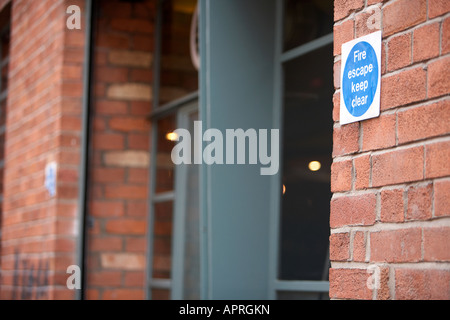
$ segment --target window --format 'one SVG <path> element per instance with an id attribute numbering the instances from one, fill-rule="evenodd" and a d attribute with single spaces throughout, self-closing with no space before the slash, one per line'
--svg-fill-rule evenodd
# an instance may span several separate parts
<path id="1" fill-rule="evenodd" d="M 333 24 L 333 1 L 306 1 L 285 0 L 282 15 L 283 34 L 281 47 L 279 72 L 282 110 L 282 151 L 282 174 L 280 190 L 280 204 L 277 255 L 277 266 L 275 286 L 275 297 L 279 299 L 327 299 L 329 262 L 328 257 L 330 185 L 330 176 L 332 145 L 332 98 L 334 91 L 332 74 L 333 60 L 332 28 Z"/>
<path id="2" fill-rule="evenodd" d="M 152 145 L 149 228 L 148 273 L 147 277 L 148 285 L 147 297 L 154 300 L 181 299 L 200 299 L 199 281 L 200 276 L 199 221 L 198 165 L 182 165 L 175 167 L 171 159 L 171 152 L 178 138 L 174 132 L 178 128 L 192 129 L 194 121 L 198 119 L 198 74 L 191 53 L 191 30 L 196 17 L 196 1 L 188 0 L 165 0 L 159 2 L 156 38 L 154 100 L 152 118 Z"/>

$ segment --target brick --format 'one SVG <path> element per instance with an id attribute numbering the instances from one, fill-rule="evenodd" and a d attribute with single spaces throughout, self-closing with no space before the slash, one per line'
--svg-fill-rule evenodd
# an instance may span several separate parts
<path id="1" fill-rule="evenodd" d="M 364 6 L 364 0 L 336 0 L 334 3 L 334 21 L 337 21 L 348 16 L 351 12 L 360 9 Z"/>
<path id="2" fill-rule="evenodd" d="M 144 294 L 144 290 L 142 289 L 113 289 L 111 290 L 109 289 L 104 291 L 102 298 L 102 299 L 107 300 L 143 300 L 145 296 Z"/>
<path id="3" fill-rule="evenodd" d="M 335 89 L 339 89 L 341 84 L 340 85 L 341 79 L 341 62 L 340 60 L 335 63 L 334 62 L 333 71 L 333 81 Z"/>
<path id="4" fill-rule="evenodd" d="M 115 271 L 90 271 L 92 272 L 88 272 L 87 281 L 89 284 L 89 286 L 108 286 L 106 287 L 115 286 L 120 286 L 121 284 L 121 272 Z"/>
<path id="5" fill-rule="evenodd" d="M 67 183 L 77 183 L 79 178 L 78 170 L 68 169 L 59 168 L 58 173 L 58 182 Z"/>
<path id="6" fill-rule="evenodd" d="M 152 64 L 153 57 L 151 53 L 146 52 L 134 51 L 111 51 L 109 54 L 109 62 L 114 65 L 120 66 L 135 67 L 150 68 Z"/>
<path id="7" fill-rule="evenodd" d="M 128 287 L 143 287 L 145 283 L 145 273 L 143 272 L 126 272 L 124 278 L 124 285 Z"/>
<path id="8" fill-rule="evenodd" d="M 131 200 L 146 199 L 147 195 L 147 190 L 146 186 L 118 185 L 106 185 L 105 188 L 105 198 L 110 199 L 124 199 Z"/>
<path id="9" fill-rule="evenodd" d="M 125 170 L 121 168 L 94 168 L 91 172 L 92 180 L 93 182 L 98 183 L 107 183 L 124 182 L 125 180 Z"/>
<path id="10" fill-rule="evenodd" d="M 80 97 L 83 93 L 83 89 L 81 81 L 79 82 L 69 82 L 65 81 L 62 85 L 62 94 L 67 97 Z"/>
<path id="11" fill-rule="evenodd" d="M 398 143 L 403 143 L 434 137 L 447 134 L 450 132 L 450 100 L 444 100 L 428 105 L 406 110 L 398 113 Z"/>
<path id="12" fill-rule="evenodd" d="M 388 1 L 389 0 L 368 0 L 367 3 L 368 7 L 370 5 L 381 3 Z"/>
<path id="13" fill-rule="evenodd" d="M 86 292 L 86 300 L 94 301 L 99 300 L 100 295 L 99 290 L 93 289 L 87 289 Z"/>
<path id="14" fill-rule="evenodd" d="M 150 159 L 149 158 L 149 153 L 144 151 L 113 151 L 105 153 L 104 158 L 104 162 L 107 166 L 116 167 L 125 167 L 144 168 L 148 167 Z"/>
<path id="15" fill-rule="evenodd" d="M 450 17 L 447 17 L 442 23 L 442 28 L 441 47 L 441 54 L 443 55 L 450 52 Z"/>
<path id="16" fill-rule="evenodd" d="M 120 100 L 141 101 L 151 101 L 152 95 L 152 90 L 150 85 L 135 83 L 128 83 L 124 84 L 117 84 L 111 85 L 108 89 L 106 94 L 109 98 L 114 99 Z"/>
<path id="17" fill-rule="evenodd" d="M 145 255 L 140 254 L 120 253 L 101 253 L 101 266 L 106 269 L 131 270 L 144 270 L 146 262 L 145 259 Z"/>
<path id="18" fill-rule="evenodd" d="M 446 270 L 420 269 L 407 269 L 399 268 L 395 270 L 395 298 L 399 300 L 450 300 L 450 271 Z"/>
<path id="19" fill-rule="evenodd" d="M 74 80 L 78 80 L 82 78 L 82 67 L 78 65 L 66 65 L 64 66 L 63 67 L 63 72 L 62 70 L 63 75 L 63 79 Z"/>
<path id="20" fill-rule="evenodd" d="M 414 62 L 422 61 L 439 56 L 440 36 L 440 27 L 439 23 L 434 23 L 426 25 L 414 30 L 413 35 L 413 58 Z"/>
<path id="21" fill-rule="evenodd" d="M 117 220 L 111 220 L 106 223 L 105 228 L 106 232 L 114 234 L 126 234 L 141 235 L 145 234 L 146 230 L 146 225 L 145 221 L 133 219 L 119 219 Z"/>
<path id="22" fill-rule="evenodd" d="M 392 190 L 381 190 L 381 207 L 380 218 L 382 222 L 404 222 L 404 199 L 403 201 L 404 189 L 394 189 Z"/>
<path id="23" fill-rule="evenodd" d="M 450 91 L 450 81 L 448 81 L 448 74 L 443 70 L 450 70 L 450 56 L 448 56 L 432 62 L 428 66 L 428 97 L 432 98 L 444 95 L 448 95 Z"/>
<path id="24" fill-rule="evenodd" d="M 334 37 L 334 55 L 340 55 L 341 53 L 341 48 L 342 44 L 354 39 L 354 20 L 348 20 L 338 25 L 335 25 L 333 29 Z"/>
<path id="25" fill-rule="evenodd" d="M 391 147 L 396 144 L 396 114 L 389 114 L 387 115 L 382 115 L 377 118 L 367 120 L 362 123 L 362 138 L 362 151 L 381 149 Z"/>
<path id="26" fill-rule="evenodd" d="M 345 261 L 349 259 L 350 258 L 350 254 L 349 250 L 350 246 L 350 238 L 349 233 L 340 233 L 338 234 L 331 234 L 330 239 L 330 260 L 333 261 Z"/>
<path id="27" fill-rule="evenodd" d="M 355 24 L 356 38 L 358 38 L 376 31 L 381 30 L 381 15 L 382 15 L 381 11 L 380 6 L 373 6 L 375 7 L 368 8 L 363 11 L 356 14 L 355 19 Z"/>
<path id="28" fill-rule="evenodd" d="M 370 173 L 371 169 L 370 158 L 369 154 L 368 155 L 362 156 L 354 158 L 354 186 L 356 190 L 359 190 L 368 188 L 370 183 Z"/>
<path id="29" fill-rule="evenodd" d="M 81 129 L 81 118 L 79 117 L 65 116 L 61 118 L 61 128 L 66 131 L 80 131 Z"/>
<path id="30" fill-rule="evenodd" d="M 330 285 L 330 289 L 329 294 L 331 299 L 353 299 L 368 300 L 372 299 L 372 291 L 368 288 L 367 284 L 367 280 L 370 275 L 365 269 L 340 269 L 332 268 L 329 273 Z"/>
<path id="31" fill-rule="evenodd" d="M 113 2 L 112 2 L 107 5 L 103 5 L 102 8 L 103 13 L 106 17 L 115 18 L 130 18 L 132 14 L 133 10 L 132 9 L 132 3 L 130 2 L 119 2 L 115 1 Z"/>
<path id="32" fill-rule="evenodd" d="M 101 66 L 96 68 L 94 77 L 96 81 L 107 83 L 120 83 L 127 82 L 128 80 L 128 74 L 129 72 L 127 68 L 104 67 Z"/>
<path id="33" fill-rule="evenodd" d="M 390 263 L 409 262 L 417 262 L 421 260 L 421 252 L 422 232 L 420 228 L 409 228 L 411 229 L 387 230 L 376 232 L 372 232 L 370 235 L 370 261 L 375 262 L 386 262 Z"/>
<path id="34" fill-rule="evenodd" d="M 435 181 L 434 186 L 434 215 L 437 217 L 450 216 L 450 180 L 443 180 L 441 181 Z"/>
<path id="35" fill-rule="evenodd" d="M 125 49 L 129 48 L 130 44 L 130 41 L 128 36 L 116 34 L 112 34 L 103 32 L 97 32 L 96 46 L 99 48 L 103 47 L 109 49 Z"/>
<path id="36" fill-rule="evenodd" d="M 149 39 L 147 35 L 133 35 L 132 40 L 133 38 L 133 49 L 143 51 L 154 51 L 154 45 L 153 41 L 149 41 Z"/>
<path id="37" fill-rule="evenodd" d="M 366 252 L 365 233 L 363 232 L 356 232 L 354 233 L 353 242 L 353 258 L 352 260 L 356 262 L 364 262 L 366 258 Z"/>
<path id="38" fill-rule="evenodd" d="M 390 268 L 388 267 L 380 267 L 380 273 L 379 278 L 380 276 L 380 280 L 379 282 L 380 286 L 377 290 L 377 300 L 389 300 L 391 297 L 389 285 L 389 280 Z"/>
<path id="39" fill-rule="evenodd" d="M 332 199 L 331 204 L 330 224 L 331 228 L 336 228 L 348 225 L 373 225 L 375 222 L 376 194 L 362 194 L 364 195 L 350 196 L 343 196 Z"/>
<path id="40" fill-rule="evenodd" d="M 448 1 L 444 0 L 429 0 L 428 9 L 428 14 L 429 18 L 433 18 L 444 14 L 450 12 L 450 4 Z"/>
<path id="41" fill-rule="evenodd" d="M 408 188 L 407 194 L 408 198 L 408 203 L 406 215 L 406 220 L 426 220 L 432 218 L 432 196 L 433 188 L 432 184 L 428 184 L 430 185 L 413 187 Z"/>
<path id="42" fill-rule="evenodd" d="M 164 87 L 164 86 L 160 88 L 160 103 L 165 103 L 182 97 L 188 94 L 189 92 L 188 90 L 175 87 Z"/>
<path id="43" fill-rule="evenodd" d="M 94 217 L 120 217 L 124 215 L 124 204 L 120 201 L 109 201 L 95 200 L 90 203 L 90 214 Z"/>
<path id="44" fill-rule="evenodd" d="M 335 93 L 333 96 L 333 121 L 335 122 L 339 121 L 340 117 L 340 93 Z"/>
<path id="45" fill-rule="evenodd" d="M 387 46 L 388 53 L 387 55 L 388 59 L 387 70 L 391 71 L 399 69 L 409 65 L 412 63 L 412 33 L 406 33 L 392 38 L 388 41 Z"/>
<path id="46" fill-rule="evenodd" d="M 440 227 L 438 228 L 424 228 L 423 233 L 424 261 L 450 261 L 450 227 Z"/>
<path id="47" fill-rule="evenodd" d="M 131 110 L 130 114 L 132 115 L 141 116 L 145 116 L 149 114 L 152 108 L 150 103 L 146 102 L 133 101 L 129 104 L 131 104 Z"/>
<path id="48" fill-rule="evenodd" d="M 425 174 L 426 178 L 434 178 L 448 176 L 450 175 L 450 161 L 447 160 L 450 159 L 450 141 L 445 141 L 427 145 L 426 145 L 425 149 L 426 155 Z"/>
<path id="49" fill-rule="evenodd" d="M 334 192 L 340 192 L 347 191 L 351 190 L 352 184 L 352 160 L 346 160 L 348 161 L 334 162 L 331 167 L 331 190 L 334 194 Z"/>
<path id="50" fill-rule="evenodd" d="M 147 216 L 147 202 L 145 201 L 128 201 L 126 207 L 126 215 L 131 217 L 135 217 L 146 218 Z"/>
<path id="51" fill-rule="evenodd" d="M 149 150 L 150 148 L 150 139 L 149 134 L 141 134 L 137 133 L 135 134 L 129 134 L 128 137 L 128 146 L 130 149 L 137 150 Z"/>
<path id="52" fill-rule="evenodd" d="M 105 100 L 103 101 L 97 101 L 96 100 L 94 110 L 95 108 L 95 113 L 99 115 L 124 115 L 128 114 L 128 106 L 126 102 L 118 101 L 111 101 Z"/>
<path id="53" fill-rule="evenodd" d="M 153 72 L 152 70 L 140 69 L 133 69 L 131 72 L 131 81 L 136 82 L 152 82 L 153 80 Z"/>
<path id="54" fill-rule="evenodd" d="M 395 184 L 421 180 L 424 178 L 423 174 L 424 152 L 423 147 L 415 147 L 411 148 L 391 151 L 375 155 L 372 156 L 372 187 L 378 187 Z"/>
<path id="55" fill-rule="evenodd" d="M 392 34 L 406 29 L 416 25 L 426 20 L 427 10 L 427 0 L 399 0 L 390 3 L 385 6 L 383 10 L 383 35 L 387 36 Z"/>
<path id="56" fill-rule="evenodd" d="M 126 252 L 136 252 L 145 253 L 146 247 L 146 242 L 147 242 L 146 238 L 142 237 L 136 238 L 133 237 L 126 240 Z"/>
<path id="57" fill-rule="evenodd" d="M 123 135 L 118 134 L 104 133 L 98 133 L 93 136 L 93 141 L 94 147 L 98 150 L 120 150 L 124 149 L 125 146 L 124 139 Z"/>
<path id="58" fill-rule="evenodd" d="M 134 168 L 129 168 L 128 171 L 128 177 L 127 181 L 130 183 L 139 184 L 146 184 L 148 181 L 148 169 Z"/>
<path id="59" fill-rule="evenodd" d="M 111 23 L 111 27 L 113 30 L 122 31 L 141 33 L 143 33 L 147 34 L 152 33 L 154 28 L 153 25 L 150 20 L 146 19 L 123 19 L 119 18 L 117 19 L 112 19 Z"/>
<path id="60" fill-rule="evenodd" d="M 121 251 L 123 246 L 122 245 L 122 239 L 119 237 L 104 237 L 90 236 L 88 242 L 88 247 L 89 252 L 96 252 L 117 251 Z"/>
<path id="61" fill-rule="evenodd" d="M 422 67 L 418 67 L 411 69 L 402 71 L 399 73 L 382 78 L 381 83 L 381 110 L 384 110 L 420 101 L 426 99 L 426 89 L 427 73 Z"/>
<path id="62" fill-rule="evenodd" d="M 333 135 L 333 157 L 341 156 L 343 155 L 355 153 L 359 150 L 359 123 L 352 123 L 346 125 L 334 128 Z"/>
<path id="63" fill-rule="evenodd" d="M 150 127 L 150 123 L 145 118 L 139 117 L 125 117 L 115 117 L 110 119 L 109 124 L 110 129 L 123 132 L 136 132 L 141 131 L 148 132 Z"/>

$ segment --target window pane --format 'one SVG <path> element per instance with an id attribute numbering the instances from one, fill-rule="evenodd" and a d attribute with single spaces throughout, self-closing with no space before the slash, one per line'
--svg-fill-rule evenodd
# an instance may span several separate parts
<path id="1" fill-rule="evenodd" d="M 190 50 L 190 38 L 191 25 L 197 2 L 197 0 L 166 0 L 163 5 L 162 44 L 161 61 L 160 98 L 159 105 L 162 105 L 173 100 L 180 98 L 198 89 L 198 73 L 192 62 Z"/>
<path id="2" fill-rule="evenodd" d="M 153 248 L 153 279 L 171 279 L 172 240 L 173 208 L 173 202 L 165 202 L 163 203 L 156 203 L 154 206 Z"/>
<path id="3" fill-rule="evenodd" d="M 330 175 L 332 147 L 332 97 L 334 89 L 331 71 L 333 67 L 333 48 L 331 44 L 284 64 L 284 94 L 283 181 L 285 192 L 282 198 L 279 278 L 285 280 L 326 280 L 328 269 L 329 205 L 331 197 L 330 186 Z"/>
<path id="4" fill-rule="evenodd" d="M 152 289 L 151 294 L 152 300 L 169 300 L 170 298 L 170 290 L 164 289 Z"/>
<path id="5" fill-rule="evenodd" d="M 158 135 L 157 148 L 158 150 L 156 163 L 156 179 L 155 192 L 158 193 L 166 192 L 174 190 L 174 165 L 171 159 L 171 152 L 176 142 L 172 141 L 174 139 L 170 135 L 176 128 L 176 115 L 174 114 L 162 119 L 158 120 Z"/>
<path id="6" fill-rule="evenodd" d="M 285 0 L 284 27 L 284 52 L 325 35 L 329 34 L 333 31 L 334 11 L 334 0 Z"/>

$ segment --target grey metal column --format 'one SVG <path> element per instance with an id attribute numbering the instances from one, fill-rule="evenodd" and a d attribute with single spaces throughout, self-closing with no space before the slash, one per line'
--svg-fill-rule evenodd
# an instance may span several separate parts
<path id="1" fill-rule="evenodd" d="M 204 130 L 215 128 L 225 133 L 225 129 L 273 129 L 273 113 L 275 26 L 276 0 L 229 0 L 225 1 L 201 0 L 201 73 L 200 111 Z M 207 232 L 202 241 L 202 253 L 206 254 L 206 283 L 202 283 L 202 288 L 206 288 L 207 299 L 267 299 L 269 290 L 269 237 L 271 176 L 260 176 L 260 165 L 204 165 L 202 172 L 202 216 Z"/>

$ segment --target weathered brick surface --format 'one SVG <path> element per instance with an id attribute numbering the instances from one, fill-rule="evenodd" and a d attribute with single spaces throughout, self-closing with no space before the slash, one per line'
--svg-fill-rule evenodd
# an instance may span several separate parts
<path id="1" fill-rule="evenodd" d="M 332 264 L 330 271 L 330 297 L 338 299 L 449 299 L 449 265 L 450 181 L 450 117 L 450 81 L 448 77 L 450 44 L 449 2 L 440 0 L 368 0 L 364 8 L 356 1 L 335 1 L 335 48 L 334 86 L 336 90 L 333 100 L 334 139 L 331 190 L 336 193 L 331 200 L 330 224 L 331 228 L 330 257 Z M 339 112 L 340 80 L 337 74 L 340 69 L 342 43 L 372 32 L 382 29 L 382 44 L 381 115 L 376 118 L 343 126 L 339 124 Z M 368 271 L 375 265 L 379 273 L 379 288 L 369 288 L 367 281 L 370 275 Z M 370 7 L 379 9 L 382 17 L 381 25 L 372 25 Z M 350 172 L 350 160 L 353 164 Z"/>
<path id="2" fill-rule="evenodd" d="M 89 265 L 87 283 L 88 299 L 120 300 L 125 299 L 141 299 L 145 297 L 146 241 L 148 227 L 147 223 L 148 183 L 150 159 L 150 136 L 151 126 L 146 117 L 151 111 L 152 98 L 153 60 L 153 22 L 155 18 L 155 2 L 150 0 L 135 3 L 118 1 L 103 0 L 98 2 L 100 13 L 95 25 L 94 62 L 94 70 L 93 81 L 98 89 L 92 105 L 92 115 L 95 120 L 90 147 L 92 151 L 90 162 L 89 214 L 93 222 L 88 234 L 87 259 Z"/>
<path id="3" fill-rule="evenodd" d="M 14 281 L 1 284 L 1 298 L 24 299 L 72 299 L 75 293 L 65 288 L 67 266 L 75 264 L 78 200 L 78 174 L 81 120 L 83 53 L 85 44 L 83 30 L 70 30 L 66 28 L 66 9 L 72 3 L 84 10 L 84 1 L 44 1 L 11 1 L 11 35 L 8 102 L 6 124 L 5 167 L 4 184 L 9 186 L 4 193 L 2 234 L 1 245 L 3 249 L 1 262 L 2 276 Z M 44 186 L 46 165 L 51 162 L 57 162 L 56 194 L 51 196 Z M 0 8 L 7 2 L 1 1 Z"/>

